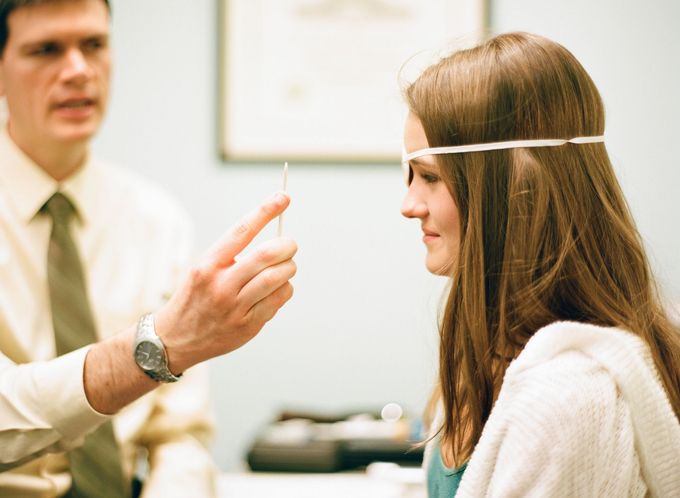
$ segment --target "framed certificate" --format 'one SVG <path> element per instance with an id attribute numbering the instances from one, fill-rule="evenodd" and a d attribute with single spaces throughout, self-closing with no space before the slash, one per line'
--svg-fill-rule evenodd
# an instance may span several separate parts
<path id="1" fill-rule="evenodd" d="M 485 26 L 486 0 L 220 0 L 221 41 L 220 58 L 220 152 L 225 160 L 236 161 L 371 162 L 391 162 L 399 160 L 403 122 L 406 110 L 400 80 L 405 65 L 420 53 L 438 51 L 463 39 L 478 38 Z"/>

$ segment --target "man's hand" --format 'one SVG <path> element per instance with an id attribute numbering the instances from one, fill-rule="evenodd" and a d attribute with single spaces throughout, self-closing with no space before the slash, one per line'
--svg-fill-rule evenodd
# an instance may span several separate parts
<path id="1" fill-rule="evenodd" d="M 296 265 L 292 259 L 297 250 L 296 242 L 286 238 L 278 238 L 264 242 L 237 262 L 235 258 L 267 224 L 286 209 L 290 201 L 285 193 L 277 193 L 274 197 L 249 214 L 227 232 L 225 236 L 211 248 L 196 267 L 191 270 L 180 287 L 165 307 L 155 313 L 156 331 L 164 343 L 168 353 L 170 370 L 177 374 L 197 363 L 235 350 L 253 338 L 261 329 L 292 296 L 293 289 L 289 281 L 296 273 Z"/>
<path id="2" fill-rule="evenodd" d="M 227 232 L 225 236 L 209 250 L 198 265 L 191 271 L 170 301 L 154 314 L 157 333 L 164 343 L 169 357 L 169 366 L 172 372 L 177 374 L 202 361 L 233 351 L 253 338 L 261 329 L 292 296 L 293 290 L 289 281 L 297 271 L 292 259 L 298 248 L 291 239 L 277 238 L 262 244 L 237 262 L 234 258 L 247 246 L 266 224 L 285 210 L 290 201 L 287 195 L 279 193 L 244 218 Z M 113 414 L 159 385 L 143 373 L 134 362 L 132 349 L 135 326 L 92 346 L 86 355 L 83 376 L 85 394 L 92 407 L 101 413 Z"/>

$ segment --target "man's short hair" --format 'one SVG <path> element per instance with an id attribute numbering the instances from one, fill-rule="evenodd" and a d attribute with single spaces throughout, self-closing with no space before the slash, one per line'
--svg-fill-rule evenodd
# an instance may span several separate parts
<path id="1" fill-rule="evenodd" d="M 12 11 L 18 8 L 34 5 L 42 4 L 57 1 L 64 1 L 62 0 L 0 0 L 0 57 L 1 59 L 9 36 L 9 30 L 7 20 Z M 111 10 L 109 0 L 100 0 L 105 3 L 110 13 Z"/>

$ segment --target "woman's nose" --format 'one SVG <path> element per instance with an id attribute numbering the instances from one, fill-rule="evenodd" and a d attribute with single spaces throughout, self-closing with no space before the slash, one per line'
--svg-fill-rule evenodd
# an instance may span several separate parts
<path id="1" fill-rule="evenodd" d="M 401 206 L 401 214 L 408 218 L 424 218 L 428 213 L 427 205 L 417 196 L 413 183 L 411 184 Z"/>

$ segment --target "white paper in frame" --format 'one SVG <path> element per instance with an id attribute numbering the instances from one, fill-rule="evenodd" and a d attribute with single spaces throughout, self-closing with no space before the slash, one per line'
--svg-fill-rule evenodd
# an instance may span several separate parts
<path id="1" fill-rule="evenodd" d="M 220 83 L 220 146 L 223 159 L 237 161 L 376 162 L 399 162 L 403 121 L 405 113 L 400 77 L 404 66 L 420 54 L 440 53 L 442 49 L 478 39 L 483 32 L 486 14 L 485 0 L 221 0 Z"/>

